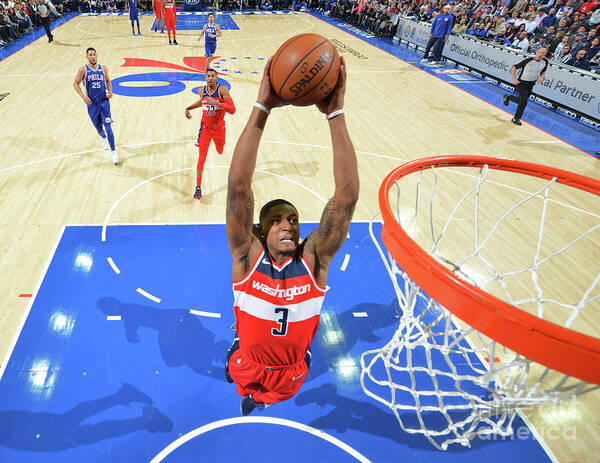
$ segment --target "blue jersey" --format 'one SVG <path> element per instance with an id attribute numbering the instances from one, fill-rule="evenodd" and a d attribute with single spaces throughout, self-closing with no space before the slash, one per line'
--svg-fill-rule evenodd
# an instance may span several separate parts
<path id="1" fill-rule="evenodd" d="M 212 25 L 214 26 L 207 25 L 205 29 L 205 42 L 208 43 L 214 43 L 216 44 L 216 35 L 217 33 L 216 28 L 216 24 Z M 214 35 L 215 37 L 211 37 L 211 35 Z"/>
<path id="2" fill-rule="evenodd" d="M 88 97 L 93 101 L 101 101 L 106 99 L 107 90 L 104 72 L 100 64 L 98 64 L 96 70 L 92 70 L 88 65 L 85 65 L 86 74 L 85 77 L 85 86 Z"/>
<path id="3" fill-rule="evenodd" d="M 128 2 L 130 10 L 134 10 L 133 9 L 137 10 L 137 0 L 128 0 Z"/>

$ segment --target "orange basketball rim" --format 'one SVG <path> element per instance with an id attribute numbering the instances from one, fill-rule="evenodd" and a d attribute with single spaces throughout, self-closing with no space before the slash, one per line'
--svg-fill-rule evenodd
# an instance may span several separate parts
<path id="1" fill-rule="evenodd" d="M 384 180 L 379 191 L 379 202 L 384 223 L 382 230 L 382 239 L 387 249 L 400 267 L 423 291 L 457 317 L 485 335 L 521 355 L 552 369 L 587 382 L 600 385 L 600 339 L 582 334 L 527 313 L 463 280 L 435 259 L 411 239 L 396 220 L 389 202 L 389 191 L 397 180 L 412 173 L 433 167 L 482 167 L 513 172 L 550 180 L 589 192 L 600 196 L 600 181 L 560 169 L 521 161 L 479 156 L 440 156 L 420 159 L 406 163 L 392 171 Z"/>

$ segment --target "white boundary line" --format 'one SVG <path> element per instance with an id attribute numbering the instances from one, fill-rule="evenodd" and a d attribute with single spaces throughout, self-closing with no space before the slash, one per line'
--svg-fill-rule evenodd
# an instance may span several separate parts
<path id="1" fill-rule="evenodd" d="M 115 273 L 118 274 L 122 273 L 121 272 L 119 268 L 117 267 L 112 258 L 113 257 L 108 257 L 107 260 L 110 265 Z"/>
<path id="2" fill-rule="evenodd" d="M 157 303 L 161 303 L 161 299 L 147 292 L 141 288 L 137 288 L 136 291 L 136 292 L 149 299 Z"/>
<path id="3" fill-rule="evenodd" d="M 306 432 L 314 436 L 324 440 L 336 446 L 350 455 L 362 463 L 371 463 L 371 461 L 359 452 L 340 440 L 322 431 L 308 425 L 285 419 L 263 416 L 245 417 L 238 417 L 225 419 L 213 422 L 200 427 L 184 435 L 173 442 L 166 447 L 151 460 L 150 463 L 159 463 L 162 461 L 175 450 L 194 438 L 215 429 L 238 424 L 260 423 L 261 424 L 271 424 L 289 427 Z"/>
<path id="4" fill-rule="evenodd" d="M 134 186 L 127 191 L 114 202 L 106 216 L 102 226 L 101 237 L 102 242 L 106 242 L 106 231 L 109 224 L 110 217 L 115 209 L 122 200 L 135 190 L 140 187 L 158 178 L 175 173 L 194 169 L 194 167 L 183 168 L 174 170 L 157 175 L 149 179 L 145 180 Z M 260 169 L 255 169 L 255 172 L 264 174 L 279 178 L 294 184 L 312 193 L 324 203 L 328 201 L 315 191 L 300 183 L 284 176 Z M 218 169 L 229 169 L 229 166 L 205 166 L 205 170 L 213 168 Z"/>
<path id="5" fill-rule="evenodd" d="M 344 260 L 340 268 L 341 271 L 345 271 L 348 265 L 350 258 L 350 254 L 347 254 L 346 252 L 344 259 Z"/>
<path id="6" fill-rule="evenodd" d="M 107 316 L 107 321 L 120 321 L 122 319 L 121 316 L 122 315 L 116 315 L 114 316 Z"/>
<path id="7" fill-rule="evenodd" d="M 353 312 L 353 316 L 356 318 L 363 318 L 368 317 L 368 316 L 367 312 Z"/>
<path id="8" fill-rule="evenodd" d="M 221 314 L 219 313 L 202 311 L 193 309 L 190 309 L 190 313 L 195 315 L 208 317 L 215 318 L 221 318 Z"/>
<path id="9" fill-rule="evenodd" d="M 63 225 L 50 254 L 44 269 L 40 277 L 37 285 L 33 293 L 27 308 L 22 318 L 19 326 L 16 332 L 0 367 L 0 380 L 1 380 L 5 371 L 16 344 L 31 310 L 43 281 L 62 238 L 67 225 Z"/>

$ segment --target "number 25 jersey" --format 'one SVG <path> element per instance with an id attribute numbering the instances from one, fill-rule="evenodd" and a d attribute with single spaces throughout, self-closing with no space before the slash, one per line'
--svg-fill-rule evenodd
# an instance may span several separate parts
<path id="1" fill-rule="evenodd" d="M 233 283 L 234 299 L 234 310 L 236 318 L 236 328 L 240 341 L 240 348 L 246 351 L 247 355 L 255 361 L 267 366 L 279 366 L 290 365 L 303 360 L 318 327 L 321 307 L 324 299 L 325 291 L 315 280 L 313 273 L 301 252 L 297 252 L 280 266 L 275 263 L 268 252 L 263 250 L 244 279 Z"/>

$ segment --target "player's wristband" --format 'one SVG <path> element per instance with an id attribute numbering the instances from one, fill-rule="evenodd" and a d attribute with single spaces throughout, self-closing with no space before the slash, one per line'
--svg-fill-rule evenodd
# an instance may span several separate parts
<path id="1" fill-rule="evenodd" d="M 339 109 L 339 110 L 334 111 L 326 116 L 327 120 L 329 120 L 344 113 L 344 111 L 343 109 Z"/>
<path id="2" fill-rule="evenodd" d="M 257 102 L 256 102 L 252 105 L 262 111 L 268 115 L 270 114 L 270 110 L 265 106 Z"/>

